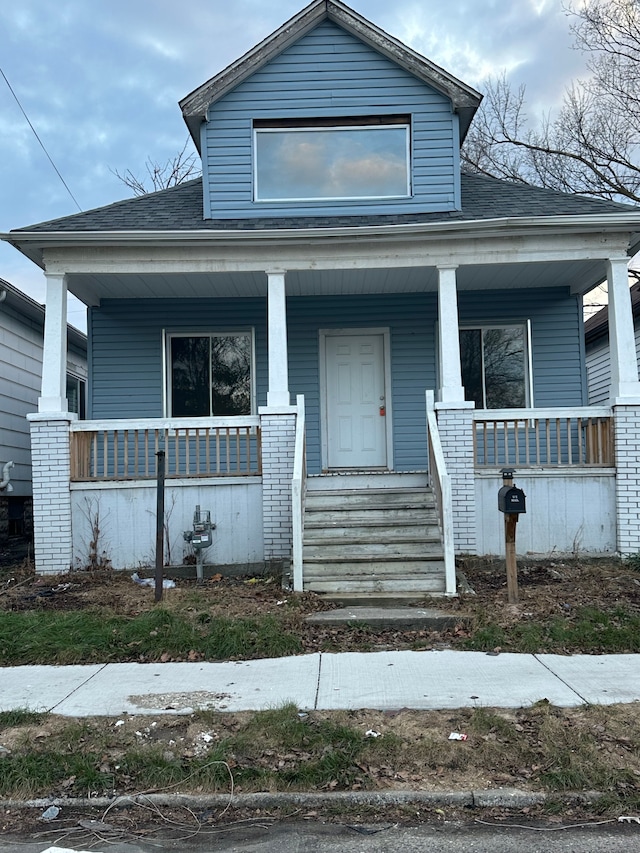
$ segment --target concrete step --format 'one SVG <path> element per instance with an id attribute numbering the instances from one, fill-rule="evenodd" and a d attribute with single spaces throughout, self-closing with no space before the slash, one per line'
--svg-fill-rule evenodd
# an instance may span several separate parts
<path id="1" fill-rule="evenodd" d="M 374 601 L 380 594 L 370 593 L 365 605 L 347 606 L 341 609 L 327 611 L 311 614 L 305 618 L 305 622 L 321 626 L 343 626 L 355 623 L 364 623 L 373 629 L 382 630 L 395 629 L 440 631 L 453 628 L 461 622 L 468 622 L 468 617 L 458 614 L 442 612 L 434 608 L 422 608 L 406 606 L 406 603 L 383 607 Z M 405 595 L 412 596 L 411 592 Z"/>

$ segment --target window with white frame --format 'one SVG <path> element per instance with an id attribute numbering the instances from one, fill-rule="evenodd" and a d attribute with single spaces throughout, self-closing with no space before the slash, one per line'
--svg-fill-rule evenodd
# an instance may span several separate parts
<path id="1" fill-rule="evenodd" d="M 465 391 L 465 398 L 475 402 L 476 408 L 492 409 L 505 408 L 524 408 L 529 404 L 528 329 L 524 323 L 504 326 L 482 326 L 460 329 L 460 340 L 462 380 Z"/>
<path id="2" fill-rule="evenodd" d="M 168 333 L 167 338 L 167 358 L 168 412 L 171 417 L 197 417 L 251 415 L 255 408 L 253 352 L 253 331 L 234 331 L 230 332 L 196 333 Z"/>
<path id="3" fill-rule="evenodd" d="M 79 419 L 86 419 L 86 382 L 83 378 L 67 373 L 66 380 L 66 395 L 69 411 L 78 415 Z"/>
<path id="4" fill-rule="evenodd" d="M 256 201 L 315 201 L 399 198 L 408 197 L 411 192 L 410 167 L 410 118 L 406 116 L 374 116 L 336 119 L 298 119 L 254 122 L 254 197 Z"/>

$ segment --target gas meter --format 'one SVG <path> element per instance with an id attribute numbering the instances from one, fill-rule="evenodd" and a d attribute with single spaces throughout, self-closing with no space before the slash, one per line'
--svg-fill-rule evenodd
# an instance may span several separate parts
<path id="1" fill-rule="evenodd" d="M 210 511 L 202 511 L 199 504 L 197 505 L 194 513 L 192 530 L 184 531 L 183 536 L 184 540 L 190 543 L 196 552 L 196 561 L 197 579 L 200 584 L 203 580 L 203 551 L 212 545 L 212 532 L 216 525 L 211 523 L 210 515 Z"/>

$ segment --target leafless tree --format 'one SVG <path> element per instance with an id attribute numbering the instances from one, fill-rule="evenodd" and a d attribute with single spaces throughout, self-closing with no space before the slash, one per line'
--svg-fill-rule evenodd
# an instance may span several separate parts
<path id="1" fill-rule="evenodd" d="M 187 140 L 178 154 L 162 163 L 147 158 L 145 165 L 147 175 L 141 178 L 128 169 L 123 172 L 116 170 L 111 170 L 137 197 L 152 192 L 172 187 L 181 184 L 190 179 L 198 177 L 201 173 L 199 158 L 195 152 L 186 153 L 191 140 Z"/>
<path id="2" fill-rule="evenodd" d="M 489 83 L 485 99 L 465 142 L 462 158 L 473 170 L 518 182 L 530 183 L 562 191 L 640 204 L 640 0 L 575 0 L 564 8 L 573 19 L 571 26 L 577 48 L 586 53 L 589 76 L 572 84 L 556 117 L 545 116 L 535 127 L 531 127 L 526 114 L 524 86 L 514 90 L 505 76 Z"/>

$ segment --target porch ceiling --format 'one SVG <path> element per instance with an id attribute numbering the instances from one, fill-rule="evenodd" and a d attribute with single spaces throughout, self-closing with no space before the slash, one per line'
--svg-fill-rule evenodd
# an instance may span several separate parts
<path id="1" fill-rule="evenodd" d="M 88 305 L 97 305 L 103 299 L 202 298 L 265 297 L 267 292 L 267 278 L 264 272 L 171 273 L 142 274 L 124 273 L 70 274 L 68 278 L 69 290 Z M 379 268 L 347 270 L 289 270 L 286 276 L 287 294 L 291 296 L 309 296 L 396 293 L 435 291 L 439 282 L 436 267 Z M 459 290 L 510 289 L 563 286 L 584 292 L 606 277 L 603 260 L 573 261 L 461 266 L 456 270 Z"/>

